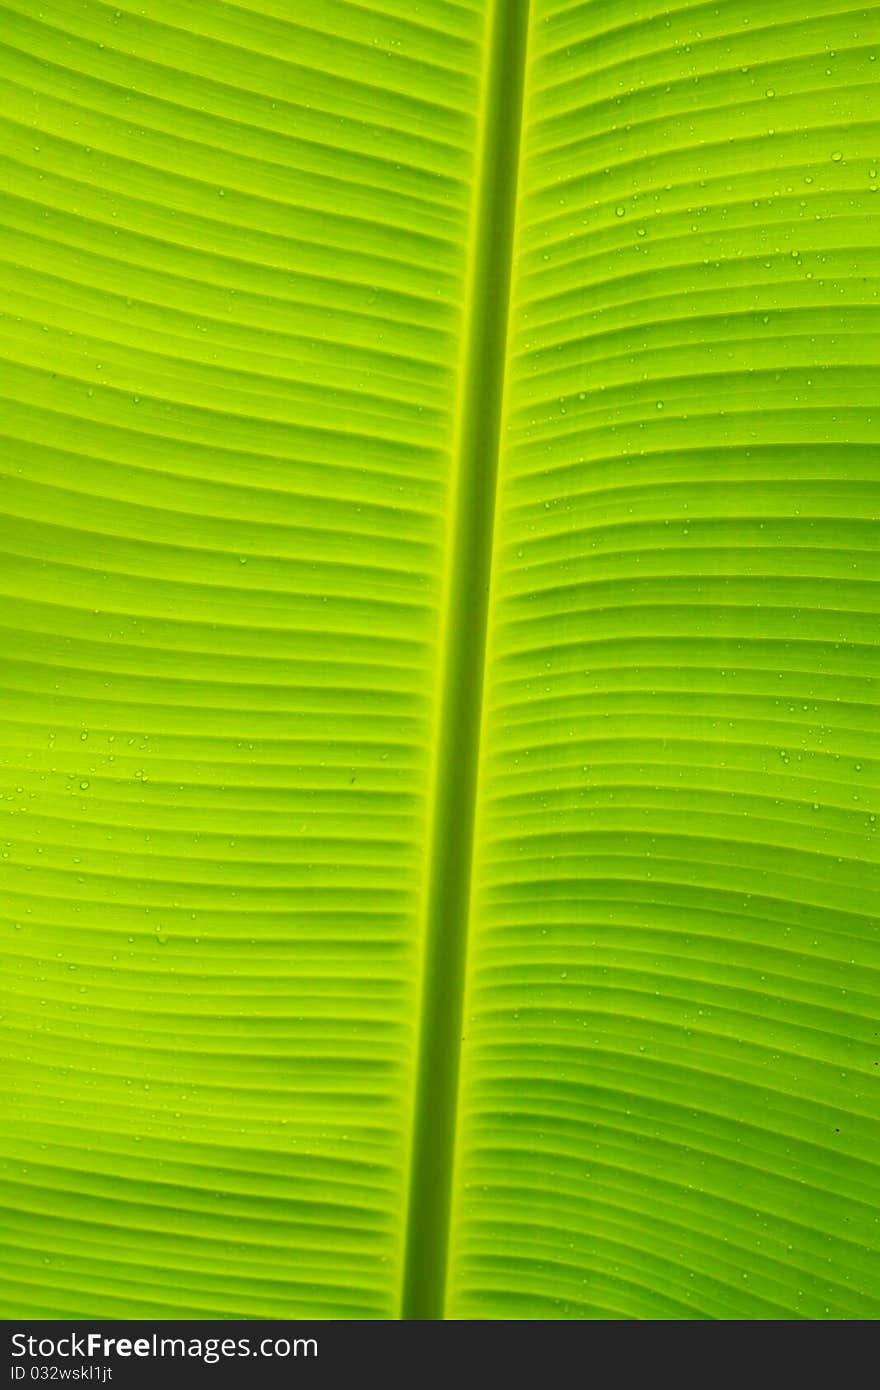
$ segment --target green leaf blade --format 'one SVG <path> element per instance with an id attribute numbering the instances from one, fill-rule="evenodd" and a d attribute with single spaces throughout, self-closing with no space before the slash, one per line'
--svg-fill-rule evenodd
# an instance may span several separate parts
<path id="1" fill-rule="evenodd" d="M 4 407 L 4 584 L 10 627 L 4 703 L 4 925 L 9 964 L 5 1033 L 3 1300 L 18 1317 L 394 1317 L 399 1307 L 414 1070 L 424 862 L 450 459 L 483 22 L 479 7 L 425 6 L 421 23 L 328 1 L 295 22 L 288 7 L 74 5 L 12 10 L 6 38 Z"/>
<path id="2" fill-rule="evenodd" d="M 877 1317 L 877 933 L 876 506 L 876 237 L 871 228 L 871 46 L 877 15 L 741 5 L 681 10 L 536 4 L 533 14 L 505 444 L 502 456 L 464 1052 L 449 1316 L 460 1318 L 834 1319 Z"/>
<path id="3" fill-rule="evenodd" d="M 662 10 L 653 0 L 409 0 L 218 3 L 15 2 L 4 9 L 0 186 L 3 679 L 0 695 L 4 947 L 0 1303 L 11 1317 L 869 1319 L 878 1316 L 877 600 L 876 7 L 739 0 Z"/>

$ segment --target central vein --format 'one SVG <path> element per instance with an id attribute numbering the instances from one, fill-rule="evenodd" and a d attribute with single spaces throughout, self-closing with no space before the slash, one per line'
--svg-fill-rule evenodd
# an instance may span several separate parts
<path id="1" fill-rule="evenodd" d="M 492 0 L 484 78 L 484 102 L 477 175 L 478 189 L 470 267 L 445 620 L 437 760 L 435 768 L 419 1054 L 415 1099 L 411 1176 L 401 1317 L 416 1320 L 442 1319 L 444 1309 L 479 746 L 515 212 L 529 0 Z"/>

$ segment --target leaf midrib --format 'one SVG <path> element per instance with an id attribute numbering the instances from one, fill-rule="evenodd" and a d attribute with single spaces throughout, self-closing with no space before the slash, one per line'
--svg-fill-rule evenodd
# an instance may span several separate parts
<path id="1" fill-rule="evenodd" d="M 488 22 L 467 296 L 463 316 L 463 339 L 444 608 L 433 780 L 418 1061 L 416 1074 L 401 1317 L 407 1320 L 437 1320 L 444 1316 L 479 747 L 518 172 L 530 0 L 493 0 Z"/>

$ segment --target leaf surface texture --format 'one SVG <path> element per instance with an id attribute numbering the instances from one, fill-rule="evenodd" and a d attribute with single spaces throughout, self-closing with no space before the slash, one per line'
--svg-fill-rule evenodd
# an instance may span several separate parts
<path id="1" fill-rule="evenodd" d="M 117 3 L 23 0 L 3 6 L 0 234 L 3 475 L 3 925 L 5 940 L 2 1302 L 8 1317 L 412 1317 L 407 1276 L 451 1319 L 873 1319 L 880 1314 L 877 1219 L 880 934 L 877 925 L 877 63 L 880 9 L 818 3 L 509 0 L 524 23 L 519 49 L 484 0 Z M 456 661 L 466 673 L 475 725 L 455 714 Z M 473 468 L 483 468 L 481 527 L 467 530 Z M 522 88 L 521 139 L 505 126 L 512 87 Z M 435 1169 L 420 1124 L 441 1114 Z M 438 865 L 452 865 L 459 898 L 439 892 Z"/>

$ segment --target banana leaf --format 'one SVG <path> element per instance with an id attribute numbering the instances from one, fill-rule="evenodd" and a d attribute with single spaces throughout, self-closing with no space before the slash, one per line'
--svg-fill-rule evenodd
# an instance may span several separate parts
<path id="1" fill-rule="evenodd" d="M 826 0 L 138 0 L 7 0 L 0 26 L 2 358 L 2 1075 L 0 1309 L 6 1317 L 550 1320 L 836 1320 L 880 1317 L 880 879 L 878 875 L 878 189 L 880 8 Z"/>

